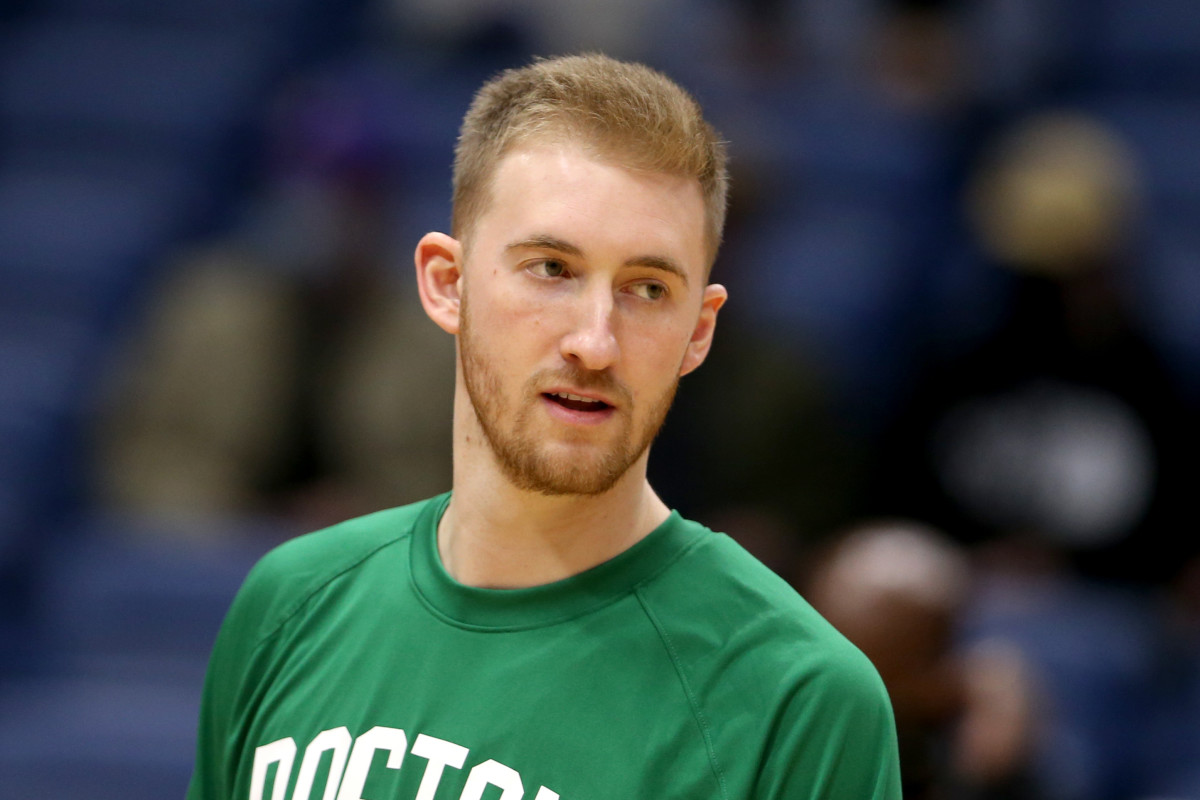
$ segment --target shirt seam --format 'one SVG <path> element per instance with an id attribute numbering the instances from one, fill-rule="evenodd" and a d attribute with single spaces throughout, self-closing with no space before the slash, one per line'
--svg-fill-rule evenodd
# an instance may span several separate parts
<path id="1" fill-rule="evenodd" d="M 694 718 L 704 740 L 710 766 L 720 789 L 721 798 L 728 800 L 729 796 L 724 773 L 717 756 L 711 726 L 685 673 L 681 660 L 669 634 L 653 611 L 643 593 L 644 585 L 639 585 L 633 592 L 647 618 L 655 630 L 668 655 L 690 707 Z"/>
<path id="2" fill-rule="evenodd" d="M 302 591 L 300 596 L 281 614 L 277 622 L 261 635 L 251 648 L 253 652 L 279 633 L 314 597 L 339 578 L 356 569 L 383 550 L 398 543 L 411 536 L 411 532 L 406 532 L 394 538 L 381 543 L 347 565 L 328 575 L 312 588 Z"/>

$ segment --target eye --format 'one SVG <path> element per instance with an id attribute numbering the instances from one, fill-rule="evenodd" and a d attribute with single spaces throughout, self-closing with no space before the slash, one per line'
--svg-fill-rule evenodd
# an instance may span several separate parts
<path id="1" fill-rule="evenodd" d="M 560 260 L 547 258 L 548 259 L 539 259 L 530 263 L 527 268 L 531 273 L 539 277 L 546 278 L 559 278 L 567 275 L 567 268 L 565 262 Z"/>
<path id="2" fill-rule="evenodd" d="M 629 291 L 639 298 L 649 301 L 657 301 L 662 299 L 667 295 L 668 291 L 667 287 L 661 283 L 653 281 L 634 283 L 629 287 Z"/>

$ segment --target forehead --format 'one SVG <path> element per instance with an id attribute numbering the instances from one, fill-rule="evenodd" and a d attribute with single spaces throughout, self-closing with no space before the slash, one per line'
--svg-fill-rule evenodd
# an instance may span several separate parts
<path id="1" fill-rule="evenodd" d="M 698 284 L 706 266 L 705 211 L 700 181 L 685 176 L 627 168 L 577 145 L 550 143 L 516 148 L 501 159 L 494 173 L 488 203 L 478 221 L 479 240 L 547 234 L 568 241 L 585 251 L 637 251 L 640 255 L 657 254 L 696 269 Z"/>

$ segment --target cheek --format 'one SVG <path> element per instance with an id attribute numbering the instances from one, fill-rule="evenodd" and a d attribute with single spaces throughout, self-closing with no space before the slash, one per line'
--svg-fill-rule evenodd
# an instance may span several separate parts
<path id="1" fill-rule="evenodd" d="M 636 365 L 639 384 L 647 394 L 659 395 L 678 380 L 680 371 L 687 353 L 688 336 L 673 331 L 670 335 L 666 335 L 660 330 L 652 332 L 648 331 L 633 339 L 630 346 L 628 362 Z"/>
<path id="2" fill-rule="evenodd" d="M 485 319 L 478 320 L 482 329 L 477 329 L 476 341 L 482 339 L 480 350 L 487 356 L 490 369 L 502 377 L 506 384 L 518 385 L 531 378 L 538 369 L 550 365 L 558 349 L 553 333 L 556 328 L 545 314 L 527 308 L 505 306 L 493 308 Z"/>
<path id="3" fill-rule="evenodd" d="M 519 286 L 500 288 L 489 300 L 493 321 L 505 337 L 514 337 L 526 333 L 529 329 L 550 330 L 557 314 L 562 317 L 566 311 L 534 293 L 521 291 Z"/>
<path id="4" fill-rule="evenodd" d="M 533 304 L 491 281 L 491 285 L 472 286 L 464 296 L 467 301 L 464 306 L 468 309 L 477 339 L 486 336 L 488 350 L 499 350 L 510 343 L 525 330 L 540 324 L 538 309 Z"/>

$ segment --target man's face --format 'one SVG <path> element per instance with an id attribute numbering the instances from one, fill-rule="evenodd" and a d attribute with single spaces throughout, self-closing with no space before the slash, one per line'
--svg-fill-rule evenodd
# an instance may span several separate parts
<path id="1" fill-rule="evenodd" d="M 503 472 L 517 487 L 551 495 L 603 493 L 639 462 L 644 473 L 646 450 L 662 424 L 681 375 L 698 366 L 708 348 L 692 344 L 698 332 L 709 331 L 724 297 L 723 288 L 705 286 L 704 208 L 699 184 L 683 178 L 628 170 L 596 160 L 574 146 L 543 146 L 520 149 L 504 157 L 494 177 L 490 206 L 477 221 L 465 256 L 459 335 L 461 374 L 484 437 Z"/>

